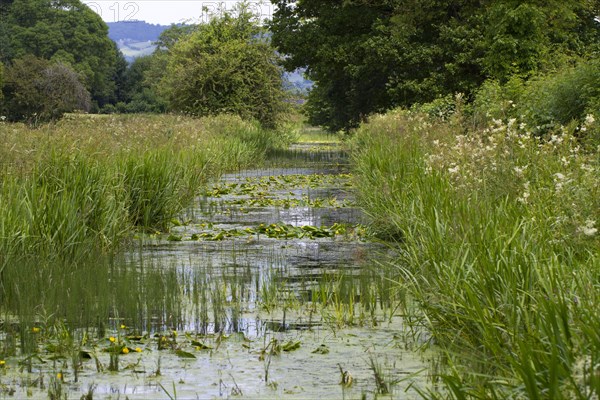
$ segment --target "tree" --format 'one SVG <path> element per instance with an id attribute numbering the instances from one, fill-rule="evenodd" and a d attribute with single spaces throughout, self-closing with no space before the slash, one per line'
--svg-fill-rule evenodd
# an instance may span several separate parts
<path id="1" fill-rule="evenodd" d="M 124 77 L 123 94 L 122 101 L 130 103 L 126 107 L 126 112 L 165 112 L 168 103 L 159 94 L 155 82 L 160 80 L 164 73 L 164 68 L 160 69 L 161 73 L 157 80 L 151 74 L 160 71 L 156 65 L 162 55 L 155 54 L 136 58 L 127 70 Z"/>
<path id="2" fill-rule="evenodd" d="M 253 15 L 242 8 L 235 17 L 227 13 L 212 19 L 209 23 L 198 26 L 192 33 L 181 38 L 170 48 L 166 73 L 161 83 L 162 92 L 168 100 L 172 110 L 196 115 L 208 115 L 222 113 L 237 114 L 244 118 L 255 118 L 266 126 L 273 126 L 284 107 L 282 83 L 282 71 L 278 65 L 279 59 L 260 26 L 253 19 Z"/>
<path id="3" fill-rule="evenodd" d="M 428 102 L 440 96 L 461 92 L 469 97 L 486 78 L 505 80 L 514 74 L 526 75 L 552 68 L 559 62 L 585 54 L 587 48 L 598 41 L 598 24 L 594 19 L 594 6 L 587 0 L 518 1 L 514 0 L 483 1 L 479 0 L 303 0 L 272 0 L 277 10 L 270 25 L 274 44 L 286 57 L 283 65 L 290 71 L 305 67 L 308 75 L 317 84 L 309 96 L 308 112 L 312 122 L 321 124 L 332 130 L 352 128 L 371 113 L 384 111 L 390 108 Z"/>
<path id="4" fill-rule="evenodd" d="M 89 93 L 80 81 L 80 76 L 67 65 L 60 63 L 55 63 L 26 54 L 23 58 L 14 60 L 12 65 L 7 68 L 5 74 L 5 83 L 3 89 L 5 97 L 11 100 L 6 102 L 7 117 L 13 121 L 24 120 L 30 123 L 35 123 L 59 118 L 66 112 L 77 110 L 89 111 L 90 105 L 90 97 Z"/>
<path id="5" fill-rule="evenodd" d="M 115 44 L 108 37 L 108 28 L 98 15 L 78 0 L 14 0 L 11 5 L 5 7 L 2 11 L 3 27 L 0 31 L 0 37 L 6 50 L 2 50 L 3 61 L 10 61 L 30 54 L 40 58 L 56 61 L 70 66 L 84 77 L 84 84 L 91 93 L 94 101 L 101 105 L 114 99 L 115 86 L 114 79 L 116 73 L 118 51 Z"/>

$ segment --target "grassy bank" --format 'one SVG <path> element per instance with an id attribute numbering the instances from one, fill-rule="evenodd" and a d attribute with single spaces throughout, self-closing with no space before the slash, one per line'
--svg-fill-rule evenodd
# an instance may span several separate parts
<path id="1" fill-rule="evenodd" d="M 600 317 L 597 311 L 600 304 L 600 236 L 597 231 L 600 220 L 600 166 L 598 153 L 583 152 L 575 138 L 559 130 L 539 139 L 513 121 L 496 121 L 486 129 L 476 129 L 462 121 L 459 114 L 446 123 L 414 112 L 395 111 L 383 116 L 375 117 L 357 131 L 353 144 L 359 201 L 372 217 L 374 229 L 383 237 L 401 242 L 403 254 L 391 267 L 397 270 L 399 284 L 407 287 L 418 307 L 406 309 L 431 333 L 432 341 L 446 360 L 439 376 L 452 398 L 597 398 L 600 392 Z M 587 130 L 599 123 L 588 117 Z"/>
<path id="2" fill-rule="evenodd" d="M 113 250 L 134 230 L 163 230 L 181 209 L 188 205 L 204 181 L 223 172 L 251 165 L 262 159 L 267 151 L 284 143 L 286 138 L 276 132 L 265 131 L 257 124 L 229 116 L 195 119 L 176 116 L 73 116 L 54 124 L 35 129 L 19 124 L 0 123 L 0 274 L 5 268 L 17 266 L 22 259 L 57 259 L 69 263 L 90 252 Z"/>

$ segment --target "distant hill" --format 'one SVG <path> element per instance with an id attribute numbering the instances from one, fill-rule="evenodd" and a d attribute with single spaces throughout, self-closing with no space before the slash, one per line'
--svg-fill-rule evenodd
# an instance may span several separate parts
<path id="1" fill-rule="evenodd" d="M 108 37 L 117 43 L 120 40 L 126 39 L 140 42 L 149 41 L 156 41 L 162 32 L 170 26 L 166 25 L 150 24 L 144 21 L 139 21 L 136 20 L 132 21 L 111 22 L 107 23 L 109 30 Z"/>
<path id="2" fill-rule="evenodd" d="M 107 23 L 109 30 L 108 36 L 116 43 L 128 62 L 132 62 L 137 57 L 151 54 L 157 48 L 154 44 L 158 39 L 161 33 L 170 26 L 166 25 L 150 24 L 144 21 L 121 21 L 117 22 Z"/>
<path id="3" fill-rule="evenodd" d="M 171 26 L 166 25 L 150 24 L 144 21 L 135 21 L 128 21 L 112 22 L 107 23 L 109 30 L 108 36 L 115 42 L 127 61 L 130 63 L 137 57 L 152 54 L 156 47 L 154 44 L 158 39 L 161 33 Z M 312 82 L 305 79 L 302 74 L 304 72 L 299 70 L 294 72 L 284 74 L 284 78 L 287 88 L 296 90 L 302 93 L 306 93 L 312 86 Z"/>

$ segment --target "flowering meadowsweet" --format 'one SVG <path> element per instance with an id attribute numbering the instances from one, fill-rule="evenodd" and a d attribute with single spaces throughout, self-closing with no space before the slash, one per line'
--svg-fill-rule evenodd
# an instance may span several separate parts
<path id="1" fill-rule="evenodd" d="M 450 174 L 455 174 L 459 172 L 459 168 L 460 169 L 458 165 L 457 165 L 453 167 L 448 169 L 448 172 L 452 173 Z"/>
<path id="2" fill-rule="evenodd" d="M 578 228 L 578 232 L 582 233 L 586 236 L 595 236 L 598 231 L 599 230 L 595 227 L 596 221 L 592 220 L 586 220 L 585 225 Z"/>
<path id="3" fill-rule="evenodd" d="M 513 168 L 517 176 L 523 176 L 523 175 L 526 170 L 528 166 L 526 164 L 525 166 L 521 166 L 523 167 L 516 166 Z"/>

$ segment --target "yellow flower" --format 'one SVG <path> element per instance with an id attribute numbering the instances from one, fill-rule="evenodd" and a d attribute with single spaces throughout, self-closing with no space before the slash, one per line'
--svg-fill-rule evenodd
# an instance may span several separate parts
<path id="1" fill-rule="evenodd" d="M 135 351 L 139 353 L 143 351 L 142 350 L 140 347 L 136 347 L 135 350 Z"/>
<path id="2" fill-rule="evenodd" d="M 63 378 L 63 377 L 62 373 L 58 372 L 60 373 L 57 373 L 56 377 L 58 380 L 62 380 Z"/>
<path id="3" fill-rule="evenodd" d="M 120 326 L 121 329 L 126 329 L 126 325 L 122 324 Z"/>
<path id="4" fill-rule="evenodd" d="M 125 346 L 122 350 L 123 355 L 124 354 L 128 354 L 129 353 L 129 349 L 126 347 Z"/>
<path id="5" fill-rule="evenodd" d="M 112 344 L 113 343 L 116 341 L 115 337 L 111 336 L 110 338 L 109 336 L 109 340 Z"/>
<path id="6" fill-rule="evenodd" d="M 33 327 L 32 330 L 33 333 L 39 333 L 41 329 L 38 327 Z"/>
<path id="7" fill-rule="evenodd" d="M 5 367 L 6 363 L 6 361 L 4 360 L 0 360 L 0 368 Z"/>

